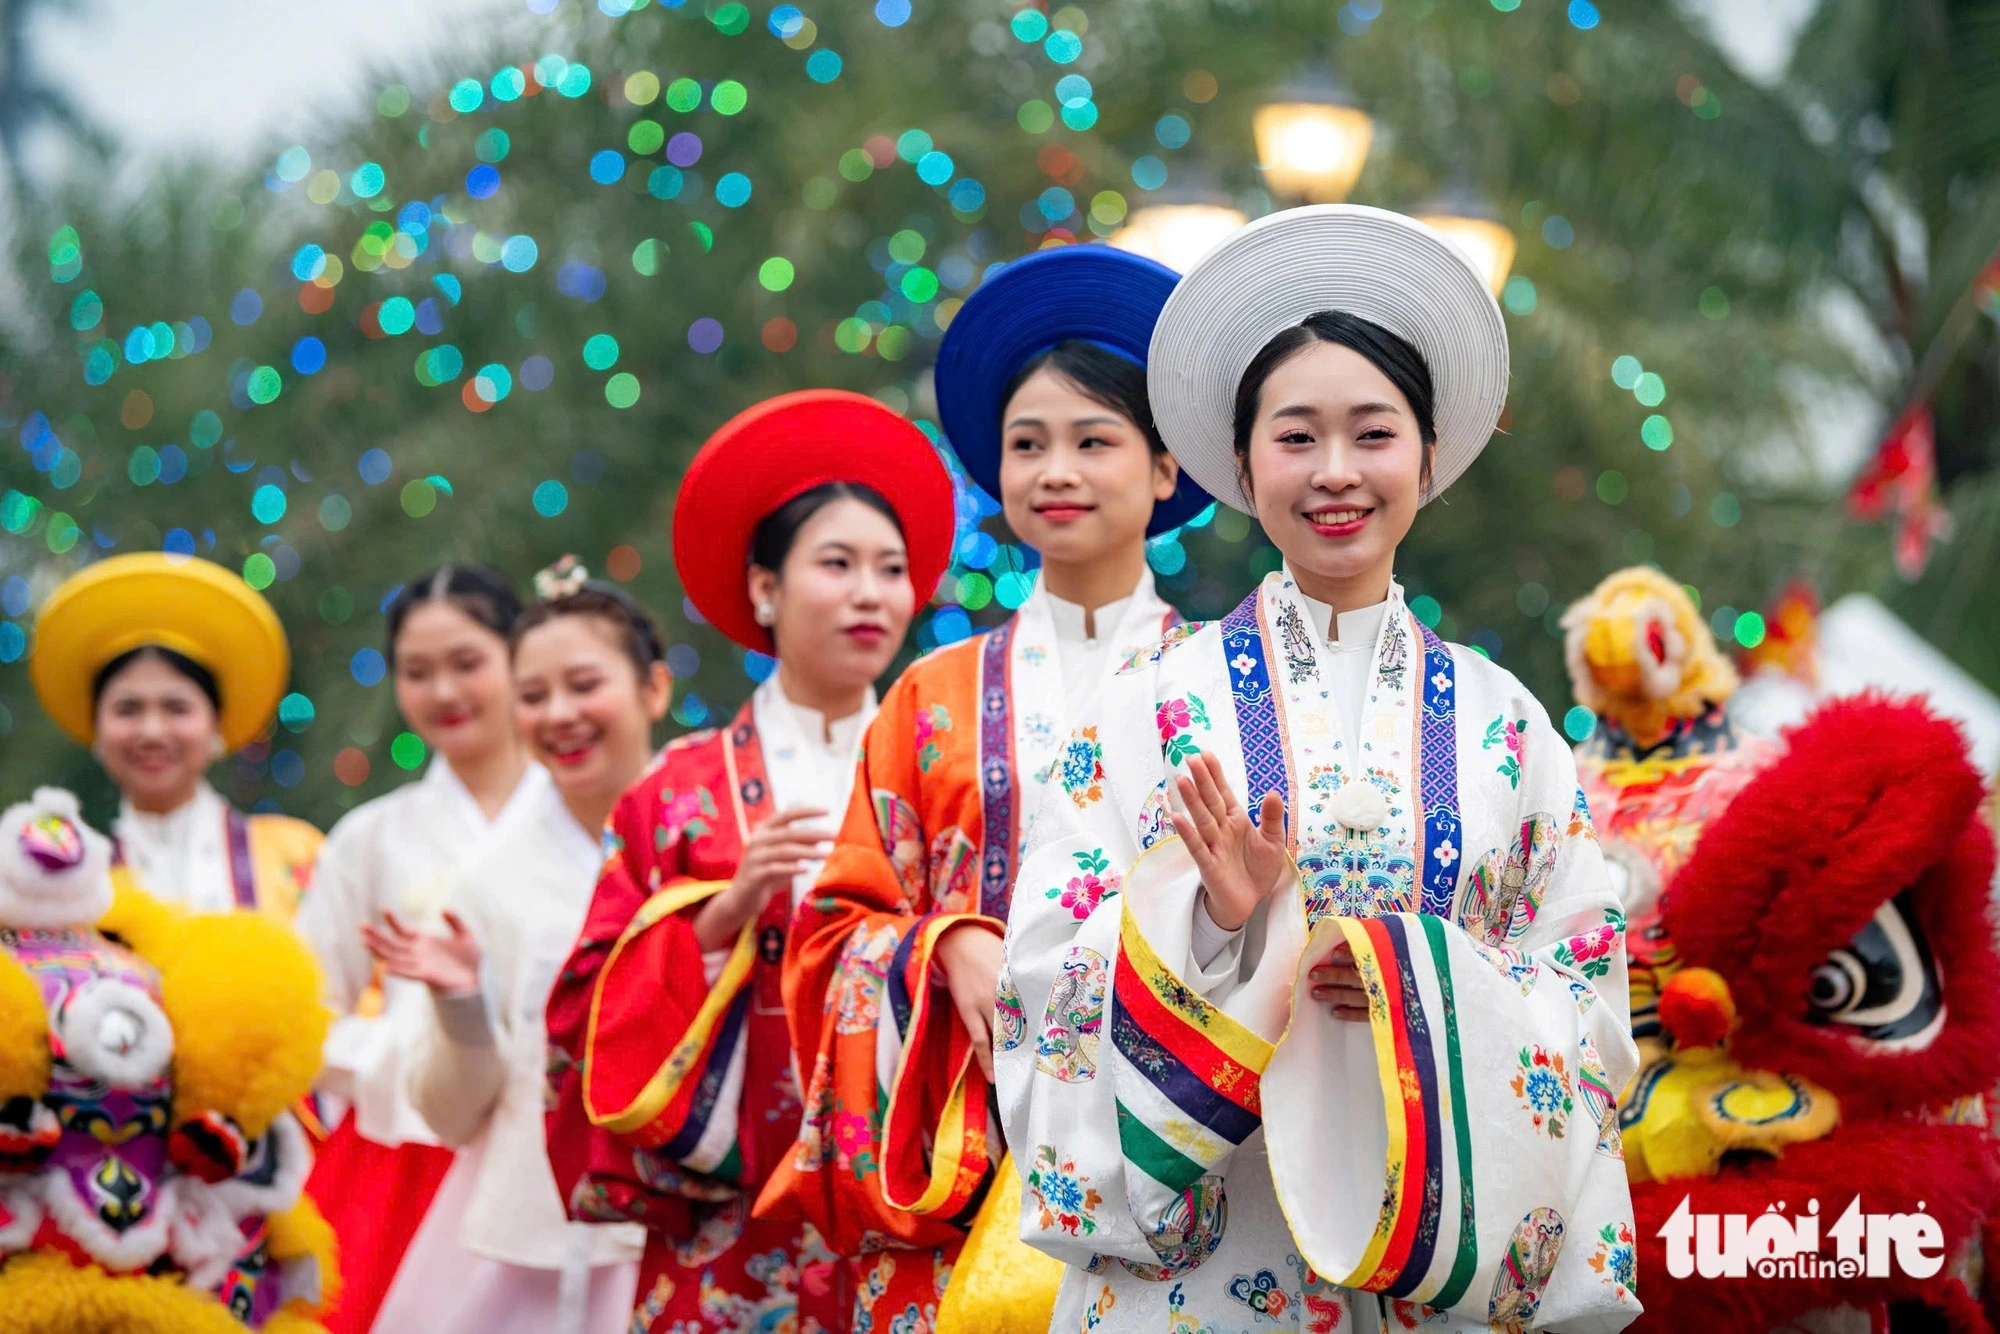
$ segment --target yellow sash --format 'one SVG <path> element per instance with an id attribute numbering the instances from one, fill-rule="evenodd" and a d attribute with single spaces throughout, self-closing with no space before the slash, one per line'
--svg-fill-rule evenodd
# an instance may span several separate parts
<path id="1" fill-rule="evenodd" d="M 1009 1156 L 1002 1161 L 953 1270 L 936 1319 L 936 1334 L 1047 1334 L 1065 1265 L 1020 1241 L 1021 1181 Z"/>

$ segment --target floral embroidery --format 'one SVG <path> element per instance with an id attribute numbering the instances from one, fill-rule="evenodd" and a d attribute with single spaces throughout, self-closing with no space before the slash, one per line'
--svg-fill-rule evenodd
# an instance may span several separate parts
<path id="1" fill-rule="evenodd" d="M 1164 758 L 1169 765 L 1179 765 L 1200 751 L 1190 734 L 1192 727 L 1196 725 L 1207 731 L 1213 728 L 1203 700 L 1191 692 L 1187 696 L 1166 700 L 1157 705 L 1156 718 Z"/>
<path id="2" fill-rule="evenodd" d="M 1103 1202 L 1100 1194 L 1078 1170 L 1073 1159 L 1061 1156 L 1052 1145 L 1039 1145 L 1026 1181 L 1029 1195 L 1038 1212 L 1038 1226 L 1045 1231 L 1057 1228 L 1072 1236 L 1088 1236 L 1099 1230 L 1093 1211 Z"/>
<path id="3" fill-rule="evenodd" d="M 857 1181 L 865 1180 L 868 1175 L 877 1171 L 879 1166 L 874 1148 L 880 1132 L 879 1110 L 872 1107 L 867 1114 L 851 1111 L 840 1111 L 833 1120 L 833 1135 L 837 1164 L 850 1170 Z"/>
<path id="4" fill-rule="evenodd" d="M 1619 1301 L 1636 1300 L 1636 1240 L 1631 1226 L 1623 1222 L 1608 1223 L 1600 1230 L 1597 1248 L 1587 1263 L 1602 1276 L 1604 1282 L 1612 1286 Z"/>
<path id="5" fill-rule="evenodd" d="M 1209 1023 L 1210 1007 L 1208 1002 L 1169 972 L 1163 970 L 1154 974 L 1150 981 L 1151 988 L 1159 999 L 1182 1017 L 1205 1029 Z"/>
<path id="6" fill-rule="evenodd" d="M 656 852 L 662 852 L 671 844 L 676 833 L 689 842 L 704 837 L 710 832 L 714 820 L 718 818 L 718 808 L 711 789 L 704 784 L 687 791 L 663 790 L 660 797 L 661 807 L 655 832 Z"/>
<path id="7" fill-rule="evenodd" d="M 895 927 L 886 924 L 871 933 L 865 925 L 856 930 L 843 946 L 835 970 L 837 985 L 825 1002 L 825 1008 L 835 1011 L 835 1033 L 841 1035 L 873 1031 L 879 1022 L 881 1001 L 890 962 L 898 943 Z"/>
<path id="8" fill-rule="evenodd" d="M 1047 649 L 1040 645 L 1030 645 L 1024 647 L 1022 651 L 1022 659 L 1025 664 L 1032 667 L 1039 666 L 1047 660 Z"/>
<path id="9" fill-rule="evenodd" d="M 1380 680 L 1393 691 L 1400 692 L 1404 688 L 1409 656 L 1407 632 L 1401 615 L 1392 614 L 1386 621 L 1377 674 Z"/>
<path id="10" fill-rule="evenodd" d="M 1433 851 L 1433 855 L 1441 865 L 1448 868 L 1455 863 L 1458 857 L 1458 851 L 1450 839 L 1446 837 Z"/>
<path id="11" fill-rule="evenodd" d="M 1104 750 L 1098 740 L 1097 727 L 1082 728 L 1066 745 L 1060 763 L 1063 787 L 1078 808 L 1083 808 L 1102 799 L 1105 774 L 1102 762 Z"/>
<path id="12" fill-rule="evenodd" d="M 1500 764 L 1496 768 L 1496 772 L 1508 779 L 1511 789 L 1518 789 L 1522 770 L 1521 764 L 1525 751 L 1525 736 L 1528 725 L 1526 718 L 1509 722 L 1502 716 L 1491 720 L 1482 741 L 1482 750 L 1504 745 L 1506 753 Z"/>
<path id="13" fill-rule="evenodd" d="M 1104 898 L 1117 893 L 1121 878 L 1110 870 L 1110 864 L 1103 850 L 1099 848 L 1072 854 L 1080 870 L 1080 874 L 1069 879 L 1066 884 L 1047 890 L 1045 898 L 1059 900 L 1061 905 L 1069 910 L 1074 920 L 1080 922 L 1088 918 Z"/>
<path id="14" fill-rule="evenodd" d="M 996 991 L 995 1048 L 999 1051 L 1012 1051 L 1020 1046 L 1025 1036 L 1026 1020 L 1024 1004 L 1012 977 L 1010 968 L 1003 962 Z"/>
<path id="15" fill-rule="evenodd" d="M 942 756 L 942 749 L 935 739 L 937 734 L 952 730 L 953 724 L 946 706 L 935 704 L 918 710 L 915 715 L 915 743 L 918 748 L 917 760 L 920 772 L 927 773 Z"/>
<path id="16" fill-rule="evenodd" d="M 1277 626 L 1290 680 L 1293 685 L 1302 685 L 1314 675 L 1317 664 L 1312 637 L 1307 631 L 1302 618 L 1293 604 L 1286 602 L 1280 609 Z"/>
<path id="17" fill-rule="evenodd" d="M 1607 924 L 1561 941 L 1552 954 L 1558 964 L 1571 968 L 1587 978 L 1602 978 L 1610 972 L 1613 953 L 1619 943 L 1622 932 L 1617 925 Z"/>
<path id="18" fill-rule="evenodd" d="M 1562 1055 L 1536 1045 L 1522 1048 L 1518 1054 L 1519 1067 L 1510 1085 L 1525 1109 L 1531 1113 L 1535 1129 L 1544 1131 L 1552 1139 L 1563 1139 L 1574 1106 L 1571 1079 Z"/>
<path id="19" fill-rule="evenodd" d="M 1280 1285 L 1278 1277 L 1271 1269 L 1260 1269 L 1253 1275 L 1238 1274 L 1233 1277 L 1226 1290 L 1230 1298 L 1248 1307 L 1260 1318 L 1278 1320 L 1291 1305 L 1291 1298 Z"/>
<path id="20" fill-rule="evenodd" d="M 1061 973 L 1050 993 L 1037 1050 L 1037 1069 L 1065 1083 L 1086 1083 L 1095 1077 L 1104 1015 L 1108 977 L 1105 958 L 1092 949 L 1073 945 L 1064 958 Z"/>

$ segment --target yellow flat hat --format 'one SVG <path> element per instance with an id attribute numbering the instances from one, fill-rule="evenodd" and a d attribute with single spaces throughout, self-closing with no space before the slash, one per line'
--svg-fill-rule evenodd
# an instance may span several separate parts
<path id="1" fill-rule="evenodd" d="M 283 627 L 268 602 L 234 573 L 201 558 L 137 552 L 96 562 L 58 586 L 38 614 L 30 663 L 32 682 L 44 708 L 55 722 L 86 747 L 94 741 L 95 712 L 92 688 L 98 672 L 117 656 L 146 645 L 170 649 L 198 662 L 215 677 L 221 698 L 219 729 L 226 750 L 233 752 L 256 738 L 269 723 L 289 677 L 289 650 Z"/>

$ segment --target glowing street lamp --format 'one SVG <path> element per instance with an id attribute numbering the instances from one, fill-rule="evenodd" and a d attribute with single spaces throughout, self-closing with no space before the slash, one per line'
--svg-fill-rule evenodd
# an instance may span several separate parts
<path id="1" fill-rule="evenodd" d="M 1126 225 L 1110 239 L 1112 245 L 1160 262 L 1177 273 L 1184 273 L 1215 245 L 1247 224 L 1244 212 L 1219 201 L 1151 204 L 1132 213 Z"/>
<path id="2" fill-rule="evenodd" d="M 1274 101 L 1258 109 L 1253 118 L 1254 137 L 1268 187 L 1274 195 L 1303 199 L 1317 204 L 1345 201 L 1363 169 L 1373 137 L 1373 119 L 1358 107 L 1330 77 L 1321 73 L 1286 87 Z"/>
<path id="3" fill-rule="evenodd" d="M 1469 188 L 1457 188 L 1415 216 L 1459 246 L 1484 275 L 1491 291 L 1497 297 L 1505 286 L 1516 251 L 1516 238 Z"/>

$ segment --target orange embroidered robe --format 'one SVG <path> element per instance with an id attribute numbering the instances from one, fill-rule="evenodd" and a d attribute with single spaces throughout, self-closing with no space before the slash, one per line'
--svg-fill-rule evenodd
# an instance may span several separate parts
<path id="1" fill-rule="evenodd" d="M 855 1334 L 926 1334 L 958 1250 L 1003 1151 L 987 1085 L 945 989 L 931 980 L 933 950 L 955 926 L 1003 933 L 1024 828 L 1081 699 L 1065 684 L 1051 602 L 1040 586 L 1015 617 L 990 632 L 930 654 L 910 667 L 888 693 L 864 741 L 862 760 L 839 840 L 813 892 L 800 904 L 786 951 L 785 996 L 794 1056 L 807 1089 L 796 1151 L 778 1168 L 758 1205 L 759 1216 L 804 1216 L 844 1258 Z M 1180 617 L 1156 595 L 1147 576 L 1109 634 L 1101 676 L 1150 646 Z"/>

